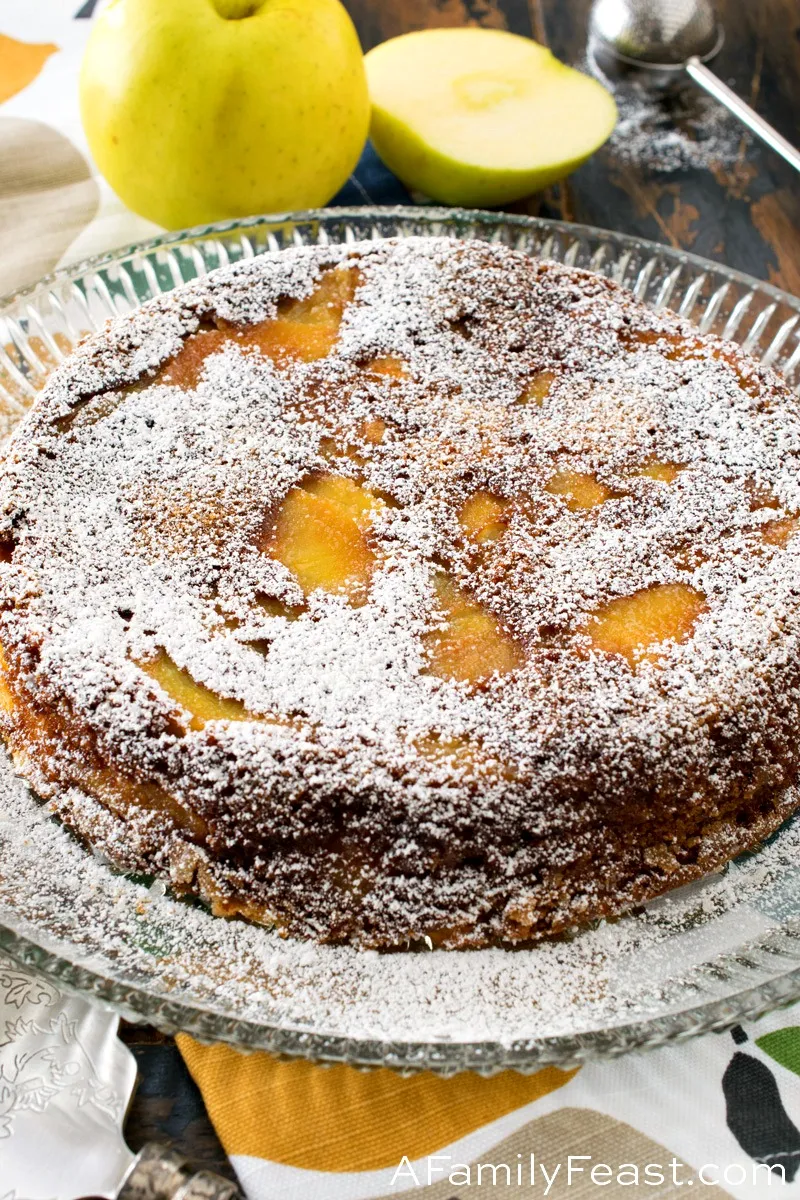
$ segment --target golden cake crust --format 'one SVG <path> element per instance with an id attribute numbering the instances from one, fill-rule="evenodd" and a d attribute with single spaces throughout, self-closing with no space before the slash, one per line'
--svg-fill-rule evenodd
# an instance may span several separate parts
<path id="1" fill-rule="evenodd" d="M 412 239 L 280 252 L 217 272 L 112 323 L 58 369 L 9 445 L 0 482 L 1 726 L 18 768 L 65 821 L 123 867 L 165 874 L 175 887 L 298 936 L 386 947 L 426 938 L 443 947 L 522 941 L 621 911 L 712 870 L 772 832 L 792 809 L 784 794 L 797 775 L 800 671 L 796 515 L 800 510 L 800 408 L 787 386 L 732 345 L 699 335 L 674 314 L 649 312 L 608 280 L 481 243 Z"/>

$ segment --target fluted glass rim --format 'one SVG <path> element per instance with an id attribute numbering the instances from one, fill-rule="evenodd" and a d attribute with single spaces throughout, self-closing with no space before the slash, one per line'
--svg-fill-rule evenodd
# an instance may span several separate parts
<path id="1" fill-rule="evenodd" d="M 237 243 L 251 247 L 242 257 L 285 246 L 410 234 L 479 237 L 580 266 L 591 266 L 630 288 L 644 303 L 673 305 L 705 330 L 728 333 L 800 386 L 800 298 L 694 254 L 627 234 L 543 218 L 455 209 L 364 206 L 256 216 L 168 233 L 62 268 L 38 283 L 0 301 L 0 397 L 24 409 L 54 363 L 68 351 L 55 334 L 74 340 L 82 321 L 92 327 L 183 280 L 232 258 Z M 684 1005 L 580 1033 L 548 1037 L 427 1040 L 354 1038 L 332 1028 L 314 1028 L 268 1012 L 262 1020 L 243 1019 L 228 1007 L 164 992 L 96 965 L 84 949 L 53 937 L 45 916 L 35 923 L 0 905 L 0 948 L 24 965 L 44 973 L 60 987 L 97 997 L 133 1020 L 147 1020 L 166 1032 L 187 1031 L 201 1040 L 224 1041 L 246 1049 L 262 1048 L 278 1054 L 408 1070 L 427 1069 L 445 1075 L 468 1069 L 487 1074 L 507 1068 L 530 1072 L 546 1064 L 568 1065 L 680 1040 L 755 1016 L 800 997 L 800 918 L 787 919 L 778 932 L 715 957 L 709 964 L 719 995 L 697 1001 L 704 988 L 699 976 L 687 990 Z"/>

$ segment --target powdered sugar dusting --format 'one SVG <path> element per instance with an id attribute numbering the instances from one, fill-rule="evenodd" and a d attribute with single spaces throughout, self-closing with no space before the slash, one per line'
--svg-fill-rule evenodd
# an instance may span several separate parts
<path id="1" fill-rule="evenodd" d="M 0 761 L 0 907 L 5 925 L 116 985 L 115 1000 L 163 1025 L 177 1024 L 198 1034 L 307 1054 L 331 1054 L 363 1060 L 450 1067 L 515 1063 L 586 1053 L 587 1045 L 543 1050 L 543 1039 L 580 1036 L 659 1018 L 648 1034 L 656 1042 L 670 1032 L 668 1015 L 730 994 L 732 981 L 716 956 L 768 938 L 797 914 L 796 878 L 800 835 L 795 825 L 758 854 L 626 920 L 581 933 L 576 939 L 518 952 L 499 950 L 389 955 L 283 939 L 265 929 L 239 921 L 223 921 L 115 873 L 101 858 L 89 856 L 33 799 L 2 757 Z M 739 986 L 767 981 L 786 958 L 757 969 L 758 956 L 749 955 L 750 977 L 733 976 Z M 461 1045 L 491 1042 L 462 1059 Z"/>
<path id="2" fill-rule="evenodd" d="M 794 803 L 779 796 L 795 772 L 800 659 L 795 547 L 765 540 L 764 529 L 800 511 L 798 404 L 777 377 L 669 315 L 649 313 L 601 277 L 538 264 L 501 247 L 411 239 L 266 256 L 215 275 L 145 308 L 84 347 L 55 377 L 11 444 L 0 499 L 13 560 L 2 565 L 0 630 L 18 692 L 32 708 L 78 724 L 82 742 L 49 728 L 41 741 L 9 723 L 18 764 L 68 821 L 123 865 L 168 873 L 172 882 L 250 906 L 303 936 L 395 944 L 432 932 L 465 944 L 563 927 L 619 908 L 714 866 L 774 828 Z M 321 470 L 347 475 L 388 500 L 370 530 L 378 563 L 365 604 L 314 592 L 296 621 L 264 609 L 259 594 L 296 606 L 303 598 L 291 573 L 259 546 L 266 516 L 301 479 Z M 279 297 L 308 295 L 321 274 L 347 258 L 357 263 L 361 281 L 329 358 L 283 367 L 231 339 L 208 363 L 195 390 L 142 379 L 213 318 L 243 325 L 273 317 Z M 524 650 L 523 666 L 475 691 L 428 672 L 423 637 L 443 624 L 434 579 L 445 568 L 496 616 Z M 597 607 L 654 584 L 686 583 L 703 595 L 707 607 L 688 642 L 665 645 L 657 665 L 593 652 L 587 632 Z M 180 711 L 137 665 L 159 650 L 214 693 L 234 699 L 261 719 L 179 728 Z M 462 504 L 480 489 L 507 501 L 507 532 L 478 555 L 458 523 Z M 576 512 L 546 488 L 555 470 L 596 476 L 611 497 L 592 511 Z M 110 768 L 148 795 L 168 796 L 184 816 L 116 798 L 117 816 L 73 785 L 107 798 Z M 403 379 L 374 378 L 363 364 L 388 353 L 408 364 Z M 529 380 L 546 371 L 555 381 L 543 404 L 520 403 Z M 641 474 L 653 459 L 681 468 L 670 484 Z M 360 432 L 376 416 L 388 429 L 377 447 Z"/>
<path id="3" fill-rule="evenodd" d="M 618 161 L 637 165 L 649 171 L 668 173 L 684 170 L 732 167 L 744 154 L 751 139 L 746 130 L 720 103 L 689 82 L 664 92 L 631 82 L 609 82 L 593 58 L 588 58 L 585 67 L 613 92 L 618 109 L 618 121 L 609 141 L 609 149 Z"/>

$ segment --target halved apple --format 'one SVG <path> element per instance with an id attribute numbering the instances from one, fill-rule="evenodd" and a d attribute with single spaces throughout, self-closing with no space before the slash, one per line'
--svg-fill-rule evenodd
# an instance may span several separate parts
<path id="1" fill-rule="evenodd" d="M 528 195 L 569 174 L 608 138 L 616 122 L 616 107 L 612 97 L 597 81 L 559 62 L 546 48 L 529 39 L 500 30 L 467 27 L 413 32 L 384 42 L 368 52 L 365 62 L 372 103 L 371 137 L 379 154 L 405 184 L 445 203 L 470 206 L 497 205 Z"/>

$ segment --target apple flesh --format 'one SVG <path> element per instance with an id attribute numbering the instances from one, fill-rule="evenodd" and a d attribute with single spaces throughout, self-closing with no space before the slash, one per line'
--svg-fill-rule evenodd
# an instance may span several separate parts
<path id="1" fill-rule="evenodd" d="M 407 186 L 448 204 L 474 206 L 503 204 L 534 192 L 570 173 L 608 138 L 617 120 L 614 99 L 597 81 L 557 61 L 546 48 L 529 39 L 498 30 L 461 28 L 419 31 L 395 38 L 372 49 L 365 58 L 372 105 L 371 137 L 378 153 Z"/>
<path id="2" fill-rule="evenodd" d="M 122 200 L 135 212 L 173 229 L 243 215 L 324 205 L 343 184 L 357 162 L 368 132 L 369 102 L 361 49 L 353 24 L 339 0 L 113 0 L 95 19 L 82 66 L 80 81 L 81 113 L 87 139 L 98 167 Z"/>

